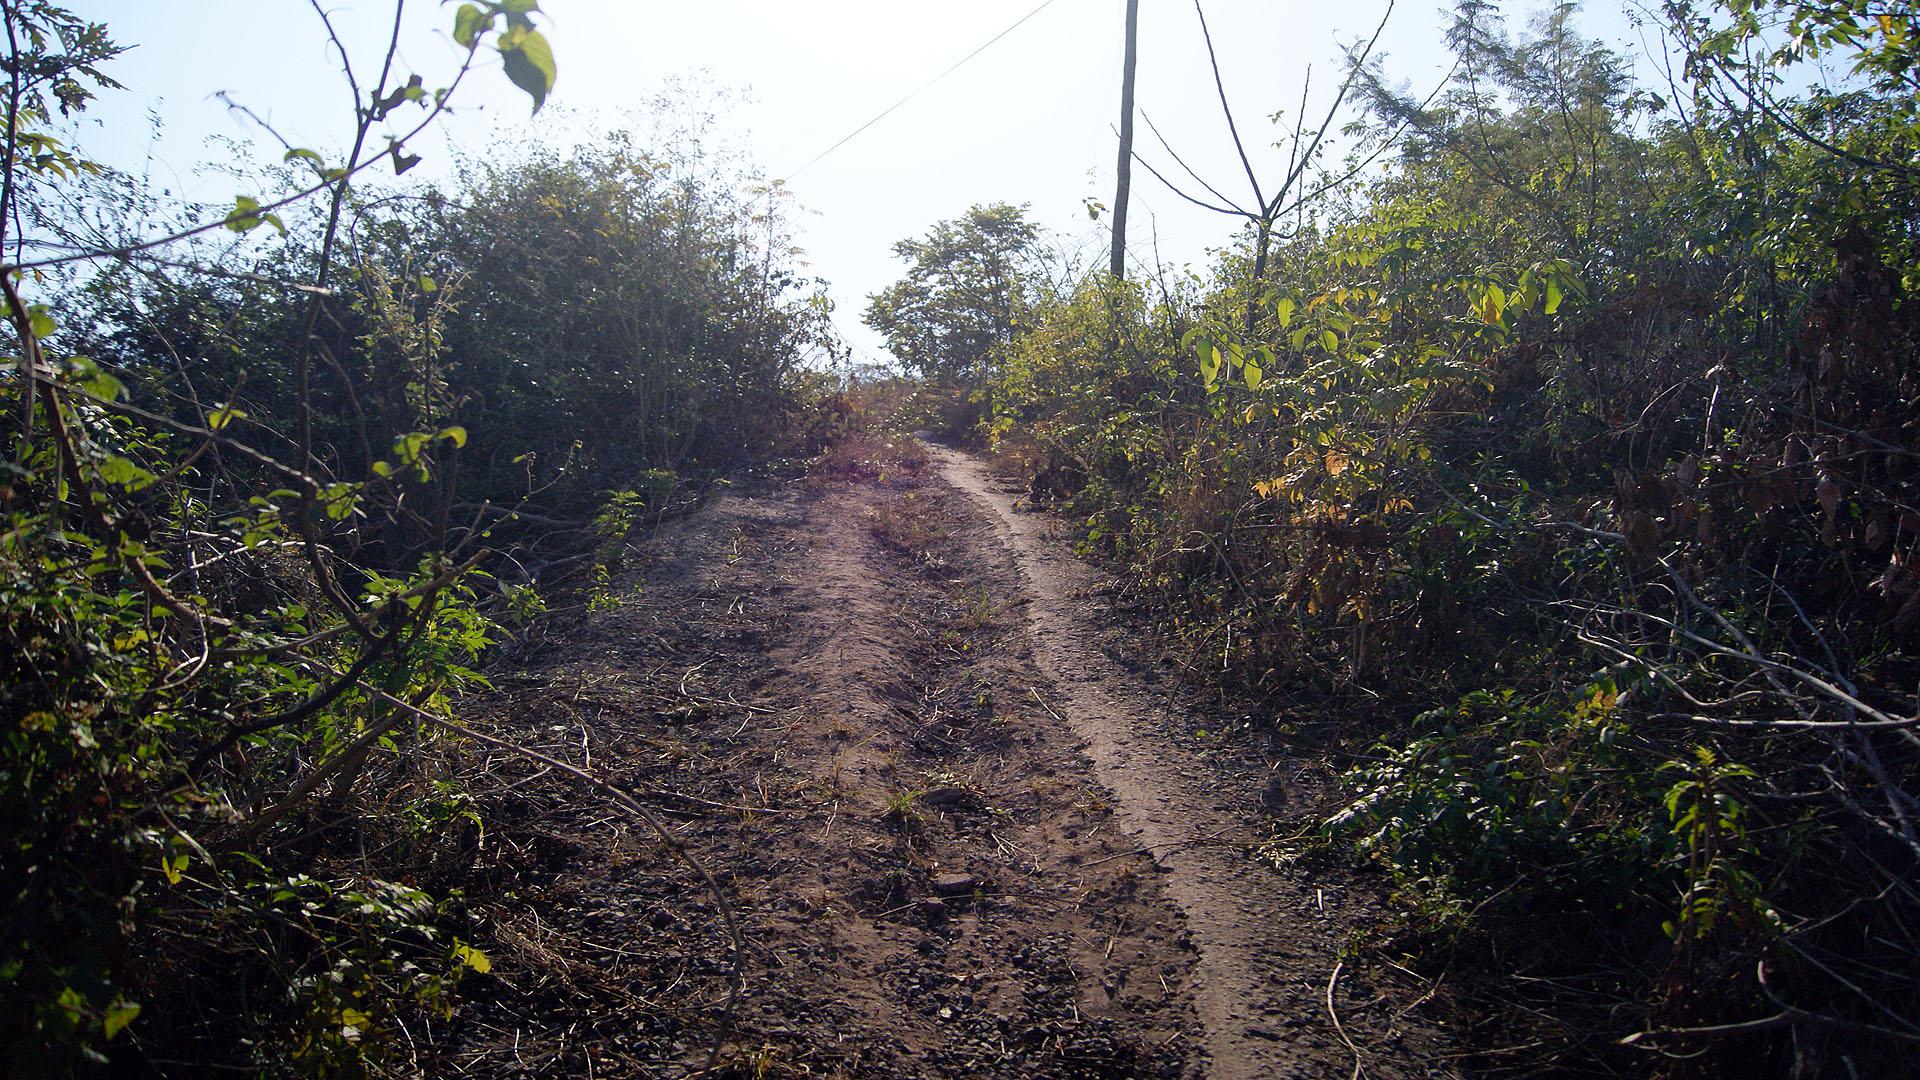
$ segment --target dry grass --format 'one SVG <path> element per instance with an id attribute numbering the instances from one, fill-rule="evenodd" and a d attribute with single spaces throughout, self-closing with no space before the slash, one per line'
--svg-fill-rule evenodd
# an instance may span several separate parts
<path id="1" fill-rule="evenodd" d="M 869 528 L 881 545 L 918 562 L 935 563 L 938 558 L 934 553 L 942 538 L 943 531 L 930 515 L 928 510 L 912 492 L 889 499 L 875 507 L 869 514 Z"/>
<path id="2" fill-rule="evenodd" d="M 923 444 L 910 436 L 880 434 L 869 432 L 852 432 L 837 440 L 814 459 L 809 470 L 809 480 L 815 484 L 858 482 L 874 482 L 885 486 L 916 487 L 931 461 Z"/>

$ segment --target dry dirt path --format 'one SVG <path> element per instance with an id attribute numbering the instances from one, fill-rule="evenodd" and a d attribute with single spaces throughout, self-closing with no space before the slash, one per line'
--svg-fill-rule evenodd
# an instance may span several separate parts
<path id="1" fill-rule="evenodd" d="M 1119 822 L 1140 847 L 1154 851 L 1167 893 L 1184 915 L 1197 951 L 1191 998 L 1203 1024 L 1211 1076 L 1219 1078 L 1326 1077 L 1352 1069 L 1354 1060 L 1316 994 L 1338 951 L 1342 928 L 1325 914 L 1325 890 L 1249 858 L 1250 821 L 1261 809 L 1268 776 L 1224 772 L 1169 734 L 1182 720 L 1177 706 L 1109 656 L 1110 619 L 1092 599 L 1101 582 L 1056 536 L 1051 519 L 1025 505 L 1022 489 L 993 474 L 978 458 L 935 446 L 940 475 L 988 517 L 1019 569 L 1029 599 L 1024 612 L 1039 668 L 1058 690 L 1063 718 L 1083 743 L 1094 777 L 1113 795 Z M 1369 1061 L 1372 1075 L 1426 1075 L 1389 1061 Z"/>
<path id="2" fill-rule="evenodd" d="M 1184 737 L 1172 682 L 1117 659 L 1134 639 L 1088 598 L 1098 581 L 978 463 L 956 453 L 853 445 L 801 482 L 746 487 L 660 529 L 631 552 L 612 605 L 530 655 L 473 709 L 502 731 L 582 763 L 652 802 L 729 893 L 746 940 L 741 1005 L 726 1020 L 722 1075 L 761 1077 L 1345 1077 L 1355 1074 L 1354 1041 L 1369 1077 L 1430 1076 L 1431 1042 L 1394 1014 L 1411 995 L 1351 976 L 1337 988 L 1346 1038 L 1329 1017 L 1327 984 L 1343 942 L 1365 914 L 1342 886 L 1255 861 L 1264 773 L 1220 768 Z M 732 952 L 712 903 L 684 866 L 601 804 L 506 758 L 498 802 L 483 806 L 498 888 L 485 943 L 496 964 L 485 994 L 455 1024 L 447 1071 L 468 1075 L 691 1076 L 721 1028 Z"/>

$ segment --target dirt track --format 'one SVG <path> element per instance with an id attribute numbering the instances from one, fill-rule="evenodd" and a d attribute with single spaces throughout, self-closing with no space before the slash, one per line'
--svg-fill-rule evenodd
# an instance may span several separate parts
<path id="1" fill-rule="evenodd" d="M 1197 748 L 1171 679 L 1158 676 L 1093 598 L 1099 583 L 1005 486 L 969 457 L 937 449 L 928 467 L 850 460 L 815 481 L 726 496 L 641 545 L 626 601 L 537 655 L 491 705 L 500 723 L 575 744 L 604 775 L 651 796 L 731 894 L 748 939 L 743 996 L 723 1060 L 734 1075 L 1328 1077 L 1354 1074 L 1357 1049 L 1369 1077 L 1429 1076 L 1432 1040 L 1385 1004 L 1409 997 L 1352 977 L 1335 988 L 1345 1032 L 1330 1020 L 1327 986 L 1342 945 L 1367 912 L 1356 890 L 1257 861 L 1249 850 L 1271 829 L 1260 805 L 1269 771 L 1226 767 Z M 505 911 L 494 925 L 495 992 L 466 1023 L 452 1066 L 478 1074 L 562 1069 L 604 1075 L 686 1075 L 703 1063 L 732 959 L 714 911 L 682 866 L 596 806 L 502 830 L 532 888 L 523 912 Z"/>

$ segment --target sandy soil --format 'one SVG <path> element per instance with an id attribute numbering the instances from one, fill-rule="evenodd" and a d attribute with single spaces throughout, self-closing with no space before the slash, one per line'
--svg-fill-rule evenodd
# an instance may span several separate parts
<path id="1" fill-rule="evenodd" d="M 443 1039 L 448 1073 L 670 1076 L 697 1073 L 723 1030 L 722 1076 L 1292 1077 L 1441 1075 L 1442 1041 L 1420 1022 L 1416 989 L 1349 974 L 1328 992 L 1343 944 L 1374 912 L 1365 889 L 1254 856 L 1276 827 L 1261 798 L 1276 771 L 1240 769 L 1197 746 L 1177 689 L 1099 605 L 1100 583 L 1010 490 L 971 458 L 937 449 L 929 461 L 852 461 L 810 481 L 739 491 L 661 529 L 631 554 L 620 605 L 553 639 L 474 708 L 502 730 L 590 767 L 654 805 L 730 896 L 747 945 L 737 961 L 715 906 L 695 876 L 621 813 L 523 762 L 502 758 L 497 771 L 511 790 L 480 809 L 492 825 L 492 974 Z M 743 996 L 729 1015 L 723 1001 L 736 963 Z"/>

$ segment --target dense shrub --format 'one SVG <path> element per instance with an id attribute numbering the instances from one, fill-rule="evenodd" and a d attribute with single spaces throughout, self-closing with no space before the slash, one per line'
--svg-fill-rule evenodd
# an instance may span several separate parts
<path id="1" fill-rule="evenodd" d="M 487 967 L 465 899 L 480 822 L 452 716 L 511 623 L 540 613 L 563 569 L 579 581 L 617 557 L 626 535 L 689 483 L 779 452 L 806 427 L 788 423 L 804 396 L 824 387 L 799 366 L 823 341 L 825 309 L 792 274 L 774 192 L 748 190 L 737 175 L 691 175 L 619 136 L 567 155 L 537 150 L 432 190 L 375 189 L 370 169 L 405 164 L 405 138 L 440 115 L 446 100 L 394 64 L 359 109 L 355 159 L 300 147 L 227 208 L 184 207 L 175 226 L 100 243 L 101 221 L 146 226 L 152 195 L 51 140 L 51 109 L 80 109 L 116 49 L 101 28 L 44 3 L 3 5 L 16 101 L 0 241 L 10 260 L 0 279 L 16 350 L 0 389 L 12 436 L 0 480 L 0 1037 L 7 1076 L 216 1066 L 265 1074 L 353 1075 L 432 1065 L 405 1034 L 447 1016 L 462 979 Z M 464 4 L 454 15 L 455 84 L 484 48 L 539 105 L 555 75 L 535 4 Z"/>

